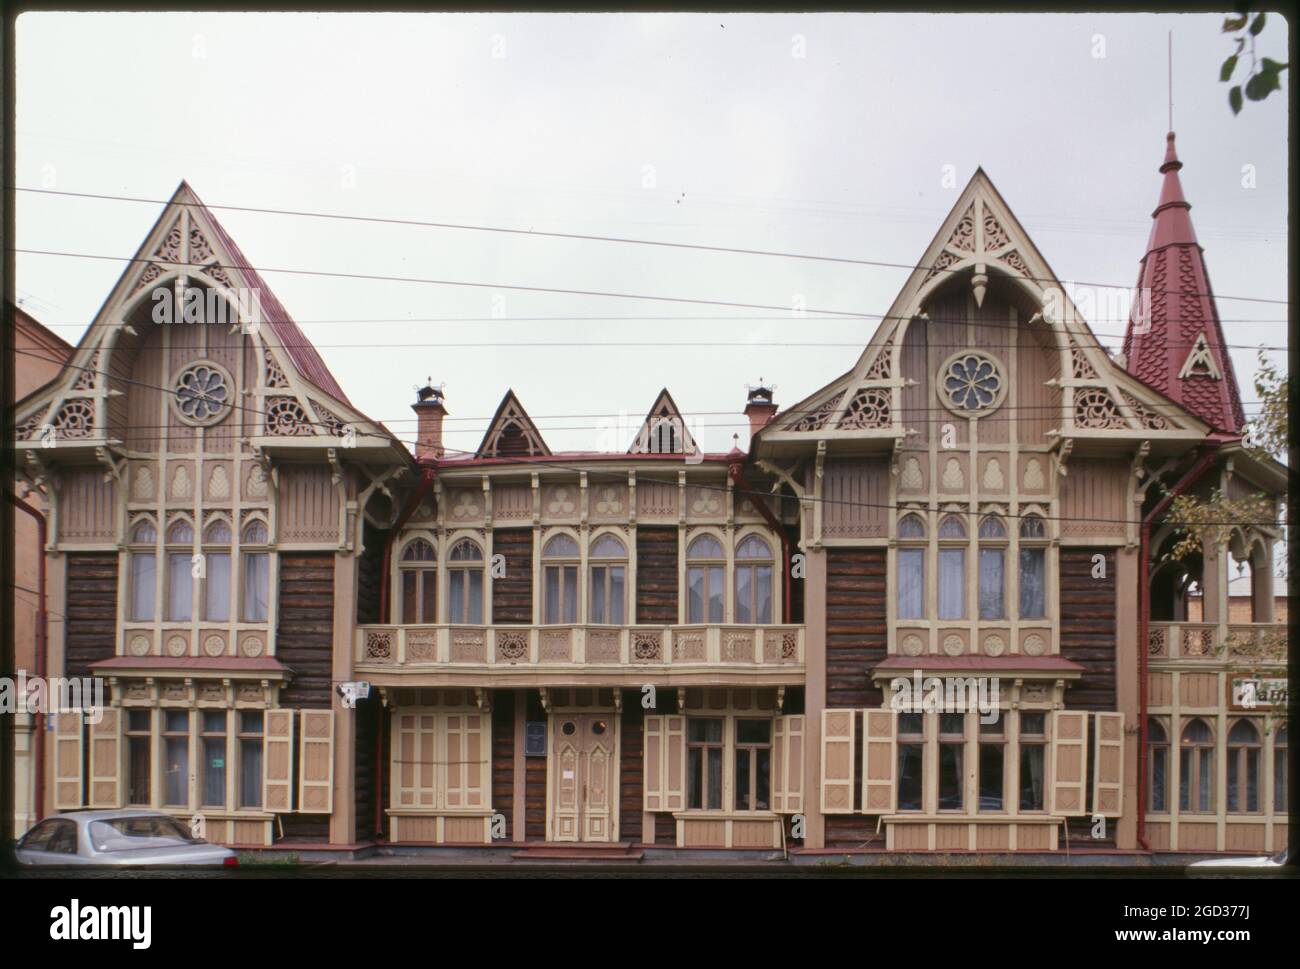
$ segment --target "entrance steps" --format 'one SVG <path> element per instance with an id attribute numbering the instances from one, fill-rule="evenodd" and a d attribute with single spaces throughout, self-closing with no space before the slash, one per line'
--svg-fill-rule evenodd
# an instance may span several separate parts
<path id="1" fill-rule="evenodd" d="M 644 856 L 644 852 L 638 848 L 633 848 L 632 842 L 618 843 L 540 843 L 512 853 L 512 858 L 524 861 L 590 861 L 606 863 L 639 863 Z"/>

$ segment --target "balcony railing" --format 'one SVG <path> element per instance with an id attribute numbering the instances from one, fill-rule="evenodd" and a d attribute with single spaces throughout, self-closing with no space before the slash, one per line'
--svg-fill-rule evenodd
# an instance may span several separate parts
<path id="1" fill-rule="evenodd" d="M 584 625 L 532 626 L 367 625 L 356 628 L 355 657 L 358 667 L 396 667 L 555 668 L 593 667 L 682 668 L 709 666 L 802 670 L 804 659 L 804 626 L 792 625 L 708 625 L 616 627 Z"/>
<path id="2" fill-rule="evenodd" d="M 1199 623 L 1152 621 L 1149 625 L 1149 656 L 1153 659 L 1174 659 L 1285 664 L 1287 656 L 1287 627 L 1280 623 L 1229 624 L 1225 627 L 1212 623 Z"/>

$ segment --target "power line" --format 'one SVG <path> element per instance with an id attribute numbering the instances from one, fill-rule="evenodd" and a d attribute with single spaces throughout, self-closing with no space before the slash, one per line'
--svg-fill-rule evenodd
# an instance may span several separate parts
<path id="1" fill-rule="evenodd" d="M 646 246 L 847 264 L 914 271 L 920 269 L 953 273 L 965 271 L 941 266 L 871 260 L 774 250 L 763 250 L 588 234 L 552 232 L 462 223 L 455 223 L 260 207 L 180 202 L 131 196 L 74 192 L 13 186 L 14 191 L 38 194 L 159 205 L 174 204 L 189 207 L 319 219 L 470 231 Z M 1255 297 L 1244 297 L 1170 289 L 1163 292 L 1228 300 L 1288 305 L 1290 301 Z M 1131 290 L 1133 286 L 1077 280 L 1071 284 L 1103 288 Z M 1053 277 L 1031 277 L 1036 282 L 1059 283 Z"/>

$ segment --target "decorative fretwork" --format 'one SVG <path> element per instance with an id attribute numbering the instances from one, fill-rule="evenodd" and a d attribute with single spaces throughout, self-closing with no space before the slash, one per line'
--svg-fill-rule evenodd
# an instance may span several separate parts
<path id="1" fill-rule="evenodd" d="M 206 268 L 207 274 L 229 289 L 234 289 L 234 284 L 225 269 L 218 264 L 214 264 Z"/>
<path id="2" fill-rule="evenodd" d="M 948 242 L 952 248 L 973 252 L 975 248 L 975 226 L 974 203 L 971 204 L 958 222 Z"/>
<path id="3" fill-rule="evenodd" d="M 1124 401 L 1132 410 L 1135 416 L 1145 429 L 1156 430 L 1166 430 L 1171 429 L 1171 425 L 1165 417 L 1148 407 L 1126 392 L 1121 391 Z"/>
<path id="4" fill-rule="evenodd" d="M 498 660 L 503 660 L 513 662 L 526 657 L 528 650 L 528 638 L 526 633 L 496 631 L 496 650 Z"/>
<path id="5" fill-rule="evenodd" d="M 1168 653 L 1167 651 L 1166 632 L 1163 627 L 1153 627 L 1149 630 L 1148 643 L 1148 649 L 1150 657 L 1167 657 Z"/>
<path id="6" fill-rule="evenodd" d="M 653 632 L 633 632 L 632 637 L 632 651 L 634 660 L 643 662 L 660 660 L 662 656 L 662 642 L 660 634 Z"/>
<path id="7" fill-rule="evenodd" d="M 311 423 L 304 410 L 294 397 L 275 397 L 268 399 L 265 417 L 265 430 L 268 435 L 277 436 L 299 436 L 313 434 Z"/>
<path id="8" fill-rule="evenodd" d="M 100 351 L 96 350 L 92 355 L 86 367 L 82 370 L 73 383 L 72 390 L 92 390 L 96 389 L 99 367 Z"/>
<path id="9" fill-rule="evenodd" d="M 408 663 L 425 663 L 434 662 L 436 658 L 436 640 L 433 633 L 416 633 L 412 632 L 407 635 L 406 643 L 405 658 Z"/>
<path id="10" fill-rule="evenodd" d="M 1097 388 L 1084 388 L 1076 390 L 1074 401 L 1074 419 L 1076 426 L 1094 429 L 1122 429 L 1127 427 L 1127 423 L 1110 394 L 1105 390 Z"/>
<path id="11" fill-rule="evenodd" d="M 191 226 L 189 237 L 190 245 L 190 252 L 189 263 L 204 264 L 214 259 L 214 254 L 201 230 L 196 226 Z"/>
<path id="12" fill-rule="evenodd" d="M 1072 374 L 1075 380 L 1098 380 L 1098 375 L 1081 348 L 1071 345 Z"/>
<path id="13" fill-rule="evenodd" d="M 265 381 L 267 387 L 274 388 L 289 388 L 289 382 L 276 360 L 270 348 L 264 349 Z"/>
<path id="14" fill-rule="evenodd" d="M 1183 656 L 1209 656 L 1213 650 L 1214 644 L 1214 630 L 1207 628 L 1183 628 L 1182 635 L 1181 652 Z"/>
<path id="15" fill-rule="evenodd" d="M 39 412 L 29 417 L 18 425 L 16 431 L 16 435 L 19 440 L 28 440 L 34 436 L 42 425 L 41 418 L 43 412 Z"/>
<path id="16" fill-rule="evenodd" d="M 485 658 L 485 639 L 483 633 L 471 631 L 457 631 L 452 634 L 450 652 L 450 661 L 454 663 L 483 663 Z"/>
<path id="17" fill-rule="evenodd" d="M 948 251 L 943 251 L 936 259 L 925 279 L 926 282 L 956 263 L 960 261 L 960 257 Z"/>
<path id="18" fill-rule="evenodd" d="M 830 399 L 814 412 L 806 415 L 789 428 L 797 432 L 821 430 L 838 407 L 843 395 L 843 391 Z"/>
<path id="19" fill-rule="evenodd" d="M 392 655 L 391 632 L 382 632 L 370 631 L 366 633 L 365 648 L 365 655 L 367 660 L 376 661 L 388 661 Z"/>
<path id="20" fill-rule="evenodd" d="M 866 379 L 871 380 L 879 379 L 884 380 L 891 376 L 891 363 L 893 339 L 891 336 L 880 349 L 866 375 Z"/>
<path id="21" fill-rule="evenodd" d="M 57 437 L 61 439 L 81 439 L 91 437 L 94 431 L 94 407 L 92 399 L 74 398 L 65 402 L 60 408 L 53 422 Z"/>
<path id="22" fill-rule="evenodd" d="M 841 429 L 862 429 L 888 427 L 891 425 L 891 409 L 890 392 L 884 388 L 866 388 L 858 392 L 850 402 L 843 416 L 836 426 Z"/>
<path id="23" fill-rule="evenodd" d="M 164 262 L 179 263 L 181 259 L 182 234 L 180 224 L 181 220 L 178 218 L 171 227 L 159 247 L 155 251 L 154 256 Z"/>
<path id="24" fill-rule="evenodd" d="M 311 402 L 319 417 L 320 423 L 327 432 L 339 437 L 344 435 L 348 425 L 339 417 L 316 401 Z"/>
<path id="25" fill-rule="evenodd" d="M 706 658 L 706 649 L 704 637 L 701 633 L 675 635 L 673 642 L 673 659 L 678 662 L 704 662 Z"/>
<path id="26" fill-rule="evenodd" d="M 984 217 L 984 248 L 987 252 L 1001 249 L 1011 244 L 1010 240 L 1005 231 L 994 216 L 986 210 Z"/>
<path id="27" fill-rule="evenodd" d="M 133 291 L 138 291 L 151 283 L 163 275 L 164 271 L 162 267 L 154 263 L 150 263 L 145 267 L 137 281 Z"/>
<path id="28" fill-rule="evenodd" d="M 999 257 L 999 261 L 1022 275 L 1026 277 L 1032 278 L 1032 273 L 1019 252 L 1015 250 L 1012 250 Z"/>

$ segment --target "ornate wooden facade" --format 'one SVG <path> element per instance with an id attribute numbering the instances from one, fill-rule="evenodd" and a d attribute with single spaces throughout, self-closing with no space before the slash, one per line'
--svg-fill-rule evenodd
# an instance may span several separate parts
<path id="1" fill-rule="evenodd" d="M 1175 534 L 1159 515 L 1160 490 L 1178 481 L 1196 493 L 1282 493 L 1286 471 L 1241 447 L 1241 408 L 1214 308 L 1205 275 L 1181 198 L 1172 141 L 1143 286 L 1182 289 L 1133 321 L 1124 359 L 1102 346 L 984 172 L 974 175 L 852 370 L 782 412 L 764 387 L 750 393 L 748 452 L 702 453 L 665 390 L 625 452 L 553 453 L 513 392 L 507 392 L 476 454 L 451 458 L 440 443 L 444 401 L 432 386 L 420 391 L 415 457 L 351 405 L 296 326 L 193 193 L 182 186 L 60 376 L 19 407 L 19 447 L 31 480 L 49 496 L 53 668 L 107 676 L 112 708 L 95 726 L 59 717 L 46 807 L 143 803 L 206 819 L 208 836 L 234 843 L 411 844 L 629 843 L 669 848 L 1056 852 L 1072 841 L 1131 850 L 1267 851 L 1285 842 L 1285 729 L 1243 693 L 1243 681 L 1281 676 L 1285 642 L 1272 622 L 1269 565 L 1278 532 L 1264 524 L 1223 535 L 1182 566 L 1159 565 Z M 1185 366 L 1152 378 L 1148 332 L 1195 303 L 1198 323 Z M 1253 624 L 1228 623 L 1227 578 L 1231 561 L 1250 561 L 1259 587 Z M 899 706 L 900 690 L 928 679 L 979 693 L 980 707 Z M 1203 593 L 1203 622 L 1184 621 L 1189 580 Z M 194 304 L 195 321 L 154 322 L 159 308 Z M 1149 568 L 1151 597 L 1145 617 L 1133 592 Z"/>

